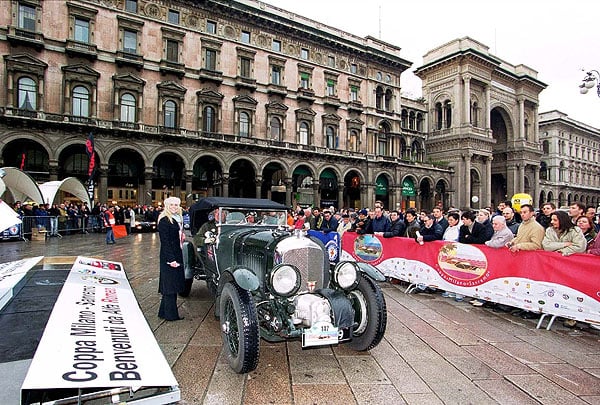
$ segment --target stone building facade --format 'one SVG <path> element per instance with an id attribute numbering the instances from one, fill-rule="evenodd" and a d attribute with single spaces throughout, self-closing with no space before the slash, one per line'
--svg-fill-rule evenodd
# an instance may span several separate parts
<path id="1" fill-rule="evenodd" d="M 543 153 L 538 132 L 538 95 L 545 87 L 533 69 L 522 65 L 512 65 L 490 54 L 486 46 L 470 38 L 457 39 L 428 52 L 416 73 L 423 81 L 423 99 L 402 98 L 400 76 L 412 64 L 401 56 L 399 47 L 369 36 L 362 38 L 255 0 L 226 1 L 132 0 L 75 0 L 69 1 L 9 0 L 0 12 L 0 166 L 17 166 L 40 182 L 74 177 L 88 181 L 87 139 L 94 135 L 96 170 L 93 174 L 94 200 L 124 204 L 158 204 L 168 195 L 178 195 L 187 203 L 206 195 L 270 198 L 288 205 L 352 207 L 372 206 L 379 199 L 389 208 L 477 207 L 495 204 L 517 192 L 560 198 L 559 185 L 540 178 Z"/>
<path id="2" fill-rule="evenodd" d="M 600 130 L 573 119 L 566 114 L 559 111 L 555 110 L 541 113 L 539 117 L 539 126 L 540 140 L 543 154 L 541 158 L 540 169 L 540 180 L 539 201 L 553 201 L 558 207 L 568 205 L 574 202 L 581 202 L 587 206 L 597 207 L 600 203 Z"/>
<path id="3" fill-rule="evenodd" d="M 449 42 L 428 52 L 424 57 L 424 65 L 418 68 L 416 73 L 423 81 L 423 96 L 427 101 L 429 117 L 428 139 L 427 143 L 428 155 L 432 160 L 444 161 L 453 172 L 458 186 L 455 193 L 456 206 L 470 206 L 477 208 L 496 204 L 518 193 L 539 194 L 539 170 L 542 153 L 539 142 L 538 125 L 538 95 L 547 86 L 537 79 L 537 72 L 524 65 L 512 65 L 490 54 L 488 47 L 468 37 L 464 37 Z"/>
<path id="4" fill-rule="evenodd" d="M 0 90 L 0 166 L 21 166 L 39 182 L 75 176 L 86 182 L 88 161 L 84 145 L 90 133 L 94 134 L 97 170 L 94 177 L 96 200 L 124 204 L 160 202 L 167 194 L 180 196 L 188 203 L 204 195 L 217 195 L 270 198 L 288 204 L 361 207 L 382 199 L 388 207 L 431 206 L 448 202 L 452 171 L 427 164 L 426 145 L 427 111 L 422 103 L 401 98 L 400 74 L 412 64 L 400 56 L 400 48 L 371 37 L 361 38 L 257 1 L 88 0 L 61 2 L 33 0 L 13 0 L 0 14 L 0 72 L 4 85 Z"/>

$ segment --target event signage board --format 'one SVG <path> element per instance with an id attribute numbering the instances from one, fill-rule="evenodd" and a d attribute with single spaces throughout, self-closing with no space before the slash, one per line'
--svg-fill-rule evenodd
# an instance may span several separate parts
<path id="1" fill-rule="evenodd" d="M 75 261 L 54 307 L 22 387 L 22 394 L 28 390 L 131 387 L 134 392 L 140 387 L 177 387 L 177 382 L 141 311 L 130 286 L 121 263 L 79 256 Z"/>
<path id="2" fill-rule="evenodd" d="M 560 316 L 600 325 L 600 257 L 588 254 L 576 254 L 566 257 L 556 252 L 548 252 L 544 250 L 511 252 L 506 248 L 495 249 L 482 245 L 471 245 L 454 242 L 436 241 L 427 242 L 421 245 L 413 239 L 400 237 L 389 238 L 345 232 L 342 241 L 342 260 L 353 259 L 371 264 L 379 269 L 385 276 L 461 294 L 536 312 Z"/>
<path id="3" fill-rule="evenodd" d="M 30 258 L 4 263 L 0 263 L 0 308 L 1 310 L 14 295 L 14 289 L 21 280 L 22 280 L 29 270 L 39 263 L 43 256 Z"/>

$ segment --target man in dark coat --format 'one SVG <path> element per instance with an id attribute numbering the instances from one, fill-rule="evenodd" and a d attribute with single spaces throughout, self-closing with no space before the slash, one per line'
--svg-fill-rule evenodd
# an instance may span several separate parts
<path id="1" fill-rule="evenodd" d="M 337 230 L 338 224 L 339 224 L 337 220 L 333 215 L 333 213 L 328 210 L 324 210 L 322 216 L 323 214 L 323 219 L 320 226 L 319 230 L 325 233 L 336 232 Z"/>
<path id="2" fill-rule="evenodd" d="M 403 220 L 400 219 L 400 215 L 399 211 L 395 210 L 390 212 L 391 227 L 390 231 L 381 233 L 384 238 L 404 236 L 406 231 L 406 227 Z"/>
<path id="3" fill-rule="evenodd" d="M 183 233 L 183 224 L 182 211 L 180 205 L 180 199 L 176 197 L 169 197 L 164 202 L 165 208 L 159 218 L 158 225 L 158 230 L 161 244 L 159 258 L 160 264 L 159 291 L 162 295 L 161 303 L 159 308 L 158 317 L 170 321 L 182 320 L 184 318 L 179 316 L 177 305 L 177 294 L 184 291 L 185 287 L 185 277 L 184 273 L 182 243 L 184 238 Z"/>
<path id="4" fill-rule="evenodd" d="M 426 242 L 436 240 L 441 240 L 443 236 L 443 232 L 442 228 L 439 224 L 435 222 L 435 218 L 433 214 L 429 214 L 424 217 L 423 224 L 420 229 L 420 236 L 417 236 L 417 243 Z"/>
<path id="5" fill-rule="evenodd" d="M 486 229 L 484 225 L 476 221 L 475 220 L 475 214 L 471 211 L 466 211 L 462 214 L 461 219 L 463 220 L 463 224 L 459 230 L 459 242 L 469 244 L 483 244 L 490 239 L 486 237 Z"/>

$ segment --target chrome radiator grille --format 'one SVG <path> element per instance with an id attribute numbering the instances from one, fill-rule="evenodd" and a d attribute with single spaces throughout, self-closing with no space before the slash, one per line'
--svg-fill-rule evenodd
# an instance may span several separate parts
<path id="1" fill-rule="evenodd" d="M 316 289 L 323 288 L 324 281 L 323 258 L 323 252 L 319 246 L 315 244 L 299 248 L 286 250 L 282 255 L 283 263 L 291 264 L 297 267 L 300 271 L 302 279 L 300 291 L 308 291 L 307 282 L 311 281 L 316 282 Z"/>

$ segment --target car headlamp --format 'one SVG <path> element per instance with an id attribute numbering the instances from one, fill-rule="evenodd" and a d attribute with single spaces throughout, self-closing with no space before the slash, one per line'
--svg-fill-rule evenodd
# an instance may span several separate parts
<path id="1" fill-rule="evenodd" d="M 268 281 L 270 290 L 276 294 L 287 297 L 295 294 L 299 290 L 301 278 L 300 271 L 295 266 L 287 264 L 281 264 L 274 266 L 269 275 Z"/>
<path id="2" fill-rule="evenodd" d="M 333 281 L 341 288 L 345 290 L 353 289 L 357 285 L 359 272 L 358 265 L 354 262 L 340 262 L 335 265 L 333 272 Z"/>

